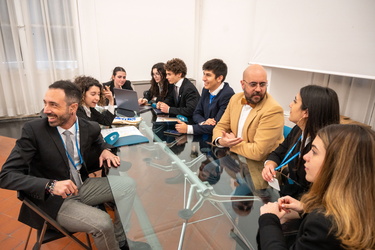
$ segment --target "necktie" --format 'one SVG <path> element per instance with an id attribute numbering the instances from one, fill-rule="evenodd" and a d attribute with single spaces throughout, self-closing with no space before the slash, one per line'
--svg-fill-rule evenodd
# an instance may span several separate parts
<path id="1" fill-rule="evenodd" d="M 67 152 L 72 160 L 74 161 L 74 146 L 70 136 L 72 134 L 70 131 L 66 130 L 63 133 L 65 137 L 65 141 L 66 147 Z M 81 187 L 82 182 L 77 169 L 73 166 L 73 163 L 69 160 L 70 171 L 71 173 L 71 178 L 79 189 L 80 185 Z"/>
<path id="2" fill-rule="evenodd" d="M 216 96 L 217 95 L 214 95 L 210 94 L 210 104 L 211 104 L 213 100 Z"/>
<path id="3" fill-rule="evenodd" d="M 178 98 L 179 94 L 178 90 L 178 86 L 175 85 L 174 87 L 175 89 L 175 97 L 176 105 L 178 102 Z"/>

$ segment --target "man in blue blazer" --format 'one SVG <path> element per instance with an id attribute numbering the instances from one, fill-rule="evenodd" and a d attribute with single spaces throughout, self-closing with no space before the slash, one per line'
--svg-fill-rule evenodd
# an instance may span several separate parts
<path id="1" fill-rule="evenodd" d="M 185 77 L 187 72 L 187 68 L 185 63 L 181 59 L 177 58 L 173 58 L 165 63 L 166 77 L 171 85 L 172 84 L 174 88 L 171 95 L 166 98 L 164 102 L 158 102 L 157 107 L 164 113 L 176 116 L 177 115 L 182 115 L 188 118 L 189 123 L 193 122 L 192 121 L 192 116 L 195 109 L 198 103 L 200 96 L 195 86 Z"/>
<path id="2" fill-rule="evenodd" d="M 203 75 L 202 79 L 204 83 L 201 97 L 195 110 L 193 116 L 194 125 L 187 125 L 186 123 L 179 121 L 175 129 L 181 133 L 193 134 L 197 135 L 204 134 L 212 134 L 213 128 L 220 119 L 224 112 L 230 99 L 234 93 L 233 89 L 224 81 L 227 74 L 227 65 L 220 59 L 213 59 L 206 62 L 203 66 Z"/>

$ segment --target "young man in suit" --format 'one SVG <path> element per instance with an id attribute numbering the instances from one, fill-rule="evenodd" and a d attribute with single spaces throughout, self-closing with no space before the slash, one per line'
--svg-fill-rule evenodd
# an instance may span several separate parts
<path id="1" fill-rule="evenodd" d="M 252 166 L 249 168 L 254 184 L 257 188 L 266 187 L 267 183 L 262 179 L 261 172 L 263 167 L 263 163 L 266 158 L 283 140 L 283 130 L 284 122 L 283 109 L 267 91 L 267 74 L 264 68 L 259 65 L 250 65 L 245 69 L 241 83 L 243 92 L 233 95 L 223 115 L 213 131 L 213 142 L 216 146 L 223 147 L 229 147 L 232 151 L 249 159 Z"/>
<path id="2" fill-rule="evenodd" d="M 176 126 L 176 130 L 183 133 L 198 135 L 203 134 L 212 134 L 213 128 L 220 119 L 226 108 L 230 99 L 234 94 L 233 89 L 224 81 L 227 74 L 227 65 L 220 59 L 212 59 L 203 64 L 203 75 L 202 79 L 204 83 L 201 97 L 195 110 L 193 116 L 194 125 L 188 125 L 180 120 Z"/>
<path id="3" fill-rule="evenodd" d="M 49 86 L 44 98 L 44 111 L 46 117 L 29 122 L 24 125 L 21 136 L 2 168 L 0 175 L 0 188 L 21 191 L 39 207 L 69 231 L 74 232 L 87 232 L 93 235 L 96 247 L 100 249 L 128 249 L 125 233 L 117 212 L 114 227 L 110 217 L 107 213 L 93 206 L 107 202 L 115 202 L 107 177 L 93 178 L 88 178 L 88 174 L 94 169 L 102 166 L 104 162 L 109 166 L 118 167 L 121 159 L 109 150 L 110 146 L 104 142 L 98 123 L 79 118 L 76 114 L 81 96 L 81 92 L 77 86 L 69 81 L 58 81 Z M 135 183 L 130 177 L 114 176 L 119 186 L 111 188 L 118 188 L 127 204 L 121 212 L 124 221 L 129 221 L 135 193 Z M 44 221 L 30 209 L 23 205 L 19 217 L 20 221 L 34 228 L 41 229 Z"/>
<path id="4" fill-rule="evenodd" d="M 173 58 L 165 64 L 165 68 L 167 76 L 169 83 L 174 85 L 173 94 L 166 98 L 164 102 L 158 102 L 157 107 L 164 113 L 172 115 L 182 115 L 188 118 L 189 123 L 193 122 L 192 121 L 192 116 L 195 109 L 198 103 L 200 96 L 195 86 L 185 77 L 187 72 L 187 68 L 185 64 L 182 60 L 177 58 Z"/>

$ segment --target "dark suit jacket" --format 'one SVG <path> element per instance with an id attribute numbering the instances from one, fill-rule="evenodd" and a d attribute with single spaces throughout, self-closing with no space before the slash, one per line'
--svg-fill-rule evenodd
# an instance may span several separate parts
<path id="1" fill-rule="evenodd" d="M 295 244 L 289 249 L 315 249 L 319 250 L 324 249 L 330 250 L 335 249 L 343 249 L 340 244 L 340 241 L 334 236 L 335 232 L 329 232 L 333 223 L 321 213 L 314 212 L 304 216 L 298 232 Z M 287 249 L 286 243 L 282 231 L 279 218 L 276 215 L 268 213 L 260 216 L 259 221 L 259 249 L 265 250 L 270 249 Z"/>
<path id="2" fill-rule="evenodd" d="M 23 191 L 22 192 L 39 207 L 55 219 L 63 201 L 62 196 L 52 196 L 46 193 L 45 189 L 47 183 L 51 180 L 66 180 L 70 178 L 70 172 L 69 163 L 61 137 L 56 127 L 49 126 L 47 118 L 40 118 L 24 124 L 22 132 L 21 138 L 17 140 L 16 144 L 2 168 L 0 175 L 0 187 L 6 189 Z M 102 151 L 106 148 L 111 148 L 111 146 L 105 143 L 101 136 L 98 123 L 79 118 L 80 149 L 84 162 L 80 171 L 83 182 L 88 177 L 88 173 L 93 169 L 97 169 L 98 165 L 98 160 L 93 162 L 92 157 L 98 159 Z M 41 228 L 43 222 L 39 216 L 26 206 L 22 206 L 19 217 L 20 221 L 34 228 Z"/>
<path id="3" fill-rule="evenodd" d="M 166 97 L 165 103 L 169 105 L 170 106 L 169 113 L 169 114 L 174 115 L 182 115 L 188 118 L 190 124 L 192 121 L 192 116 L 197 105 L 199 100 L 200 96 L 195 86 L 186 78 L 185 77 L 179 89 L 179 99 L 177 103 L 176 103 L 174 98 L 175 94 L 175 90 L 173 88 L 173 92 L 172 95 L 167 98 Z"/>
<path id="4" fill-rule="evenodd" d="M 113 114 L 107 110 L 106 110 L 101 113 L 97 110 L 94 108 L 90 108 L 91 113 L 91 117 L 88 117 L 83 107 L 81 106 L 79 106 L 77 112 L 77 116 L 85 119 L 97 122 L 102 125 L 107 126 L 111 126 L 113 121 L 116 116 L 117 115 Z"/>
<path id="5" fill-rule="evenodd" d="M 298 199 L 309 189 L 310 183 L 305 179 L 306 173 L 304 167 L 305 160 L 301 157 L 310 151 L 312 142 L 309 142 L 303 149 L 300 153 L 299 157 L 294 158 L 293 160 L 288 163 L 288 167 L 290 178 L 294 180 L 301 185 L 284 183 L 281 187 L 281 192 L 280 192 L 282 196 L 289 195 L 297 199 Z M 291 131 L 285 139 L 267 158 L 267 160 L 271 160 L 275 162 L 279 165 L 281 163 L 285 156 L 293 146 L 298 139 L 301 134 L 301 130 L 296 124 Z M 298 153 L 301 146 L 301 141 L 299 141 L 293 151 L 289 157 L 293 156 L 294 154 Z"/>
<path id="6" fill-rule="evenodd" d="M 111 93 L 112 91 L 112 95 L 114 95 L 114 90 L 113 92 L 114 86 L 114 82 L 112 79 L 111 81 L 104 83 L 103 82 L 103 86 L 109 86 L 110 88 Z M 128 80 L 126 80 L 124 86 L 123 84 L 122 89 L 134 90 L 133 89 L 131 85 L 131 82 Z M 114 104 L 116 104 L 116 100 L 114 100 Z M 108 99 L 107 101 L 107 106 L 108 104 Z"/>
<path id="7" fill-rule="evenodd" d="M 203 122 L 210 118 L 214 118 L 217 123 L 223 114 L 228 104 L 230 99 L 234 93 L 233 89 L 229 85 L 226 81 L 223 88 L 216 96 L 213 100 L 211 104 L 209 104 L 210 100 L 210 95 L 209 90 L 203 88 L 201 97 L 195 110 L 193 116 L 193 120 L 195 124 L 193 126 L 194 134 L 198 135 L 199 134 L 212 134 L 212 129 L 213 131 L 214 126 L 208 125 L 199 125 L 199 123 Z"/>

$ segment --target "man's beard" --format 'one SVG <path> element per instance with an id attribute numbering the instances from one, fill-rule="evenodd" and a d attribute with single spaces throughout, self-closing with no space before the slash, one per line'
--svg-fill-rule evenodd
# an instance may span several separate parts
<path id="1" fill-rule="evenodd" d="M 248 103 L 252 104 L 256 104 L 260 102 L 264 99 L 265 93 L 263 96 L 260 92 L 256 92 L 254 93 L 249 97 L 245 96 L 246 99 Z M 255 100 L 254 100 L 254 97 L 260 98 Z"/>
<path id="2" fill-rule="evenodd" d="M 58 116 L 54 114 L 47 115 L 48 118 L 48 116 L 55 117 L 56 119 L 56 120 L 52 122 L 48 121 L 50 126 L 53 127 L 62 126 L 68 122 L 70 118 L 71 114 L 67 113 L 61 116 Z"/>

